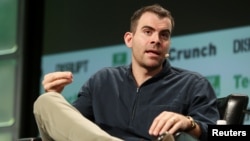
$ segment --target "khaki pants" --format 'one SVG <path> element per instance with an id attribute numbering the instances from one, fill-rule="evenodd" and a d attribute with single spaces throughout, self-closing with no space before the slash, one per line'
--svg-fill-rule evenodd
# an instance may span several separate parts
<path id="1" fill-rule="evenodd" d="M 34 104 L 34 113 L 38 128 L 43 141 L 54 141 L 52 140 L 59 141 L 123 141 L 120 139 L 112 136 L 107 133 L 100 128 L 95 124 L 87 119 L 75 108 L 71 104 L 66 101 L 64 97 L 60 94 L 55 92 L 50 92 L 42 95 L 38 98 Z"/>

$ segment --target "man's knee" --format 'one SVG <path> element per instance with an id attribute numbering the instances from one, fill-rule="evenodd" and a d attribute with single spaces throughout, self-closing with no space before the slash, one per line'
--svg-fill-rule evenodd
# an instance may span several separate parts
<path id="1" fill-rule="evenodd" d="M 33 107 L 34 109 L 33 108 L 34 113 L 38 113 L 36 112 L 39 111 L 43 108 L 41 107 L 46 107 L 44 108 L 52 106 L 54 104 L 55 104 L 56 99 L 61 98 L 63 98 L 61 94 L 54 92 L 48 92 L 46 93 L 45 93 L 39 96 L 34 103 Z"/>

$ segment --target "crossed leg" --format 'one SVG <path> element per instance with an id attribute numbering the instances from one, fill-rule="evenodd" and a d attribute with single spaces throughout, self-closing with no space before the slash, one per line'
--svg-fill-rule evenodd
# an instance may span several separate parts
<path id="1" fill-rule="evenodd" d="M 65 99 L 61 94 L 54 92 L 48 92 L 38 97 L 34 104 L 34 114 L 36 121 L 42 140 L 47 141 L 84 141 L 82 140 L 91 141 L 124 141 L 121 139 L 117 138 L 110 135 L 95 124 L 83 116 L 78 110 L 65 100 Z"/>

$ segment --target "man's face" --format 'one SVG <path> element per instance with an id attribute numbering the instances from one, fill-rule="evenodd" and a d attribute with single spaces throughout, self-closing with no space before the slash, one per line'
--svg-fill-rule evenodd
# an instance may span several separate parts
<path id="1" fill-rule="evenodd" d="M 170 19 L 168 18 L 164 18 L 160 19 L 157 15 L 153 13 L 147 12 L 142 15 L 138 22 L 138 24 L 135 33 L 130 33 L 131 39 L 129 40 L 129 44 L 127 44 L 132 50 L 132 59 L 133 63 L 135 63 L 141 66 L 149 68 L 156 68 L 160 67 L 165 59 L 165 54 L 168 53 L 169 48 L 170 44 L 170 36 L 172 28 Z"/>

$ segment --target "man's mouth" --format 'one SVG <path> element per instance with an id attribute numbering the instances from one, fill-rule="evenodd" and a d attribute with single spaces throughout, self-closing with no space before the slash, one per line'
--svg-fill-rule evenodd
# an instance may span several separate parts
<path id="1" fill-rule="evenodd" d="M 159 56 L 160 54 L 160 53 L 156 51 L 149 50 L 145 52 L 150 55 Z"/>

